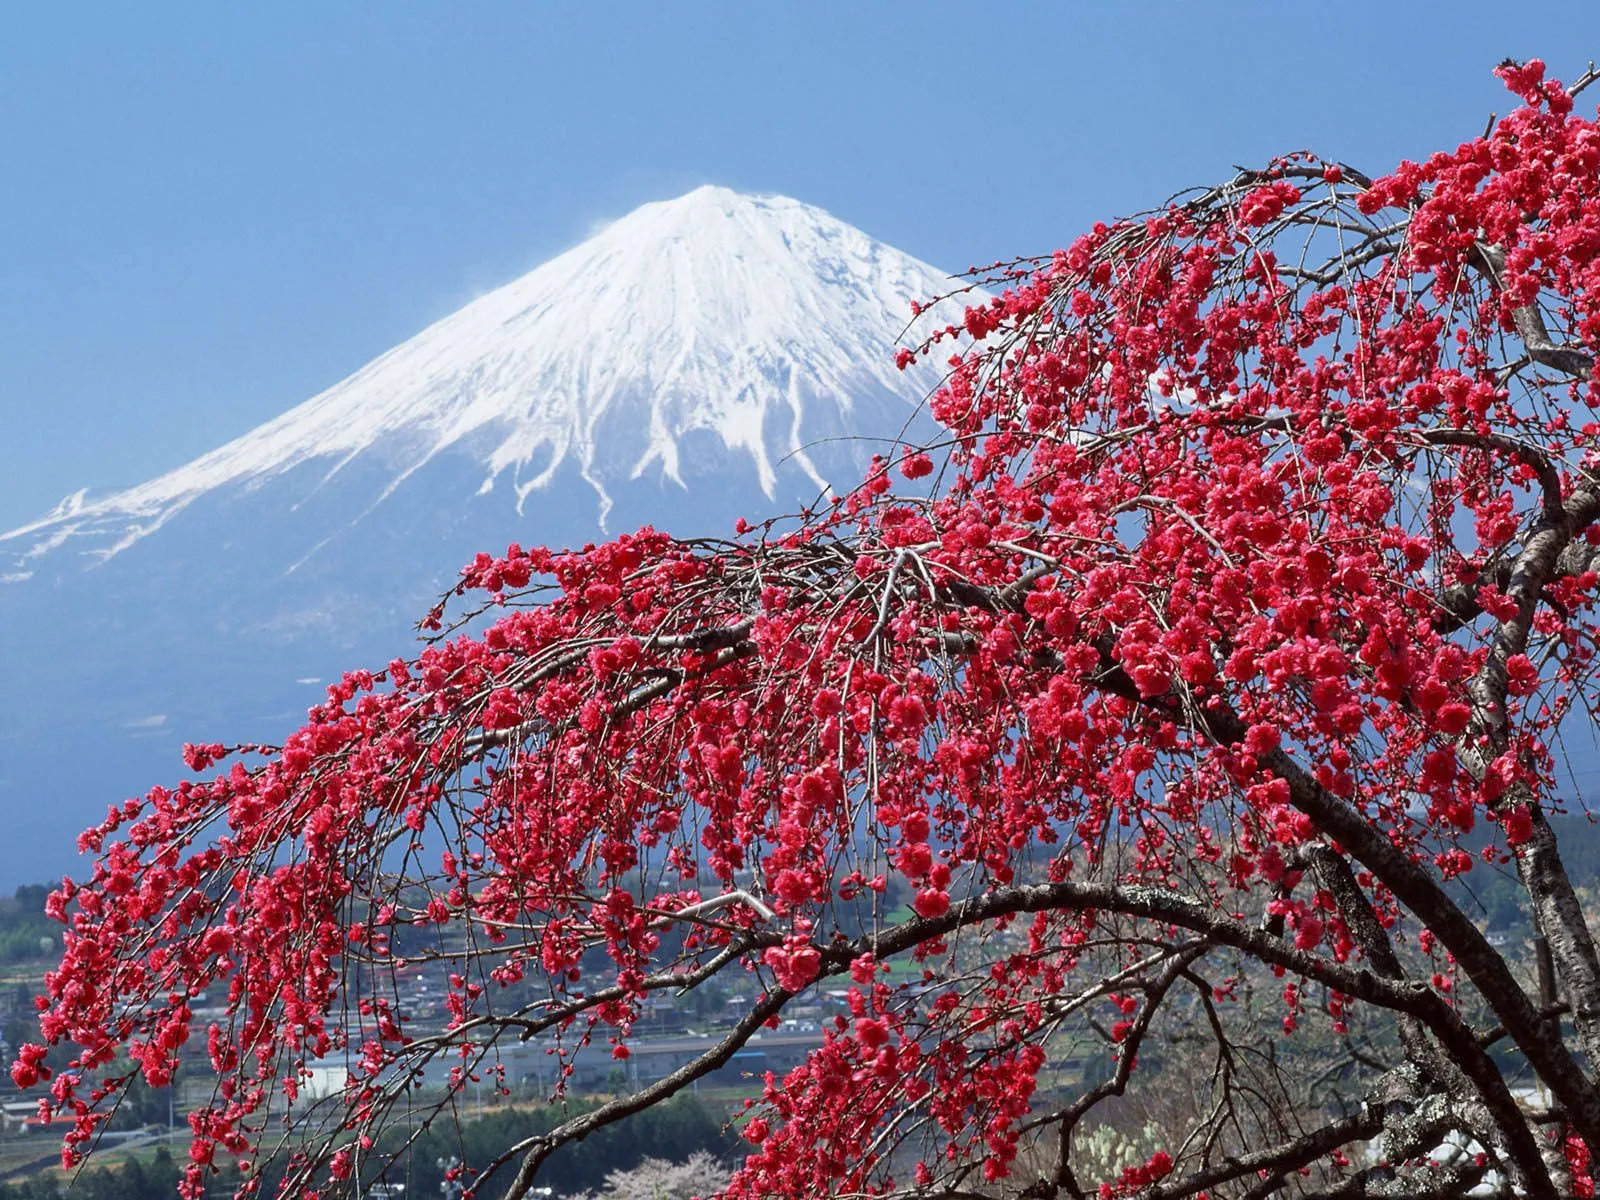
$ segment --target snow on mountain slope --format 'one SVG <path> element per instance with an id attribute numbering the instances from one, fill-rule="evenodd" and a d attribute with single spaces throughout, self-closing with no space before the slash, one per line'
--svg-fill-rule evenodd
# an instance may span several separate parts
<path id="1" fill-rule="evenodd" d="M 0 535 L 17 556 L 5 574 L 22 577 L 31 561 L 75 541 L 92 560 L 108 559 L 153 533 L 197 498 L 234 484 L 251 488 L 313 460 L 330 476 L 381 444 L 390 479 L 373 504 L 446 449 L 468 452 L 481 466 L 480 493 L 507 487 L 519 505 L 569 465 L 593 488 L 602 525 L 618 482 L 653 474 L 682 485 L 686 434 L 707 431 L 733 457 L 747 457 L 765 497 L 773 498 L 779 464 L 788 460 L 819 490 L 826 482 L 806 444 L 859 432 L 892 438 L 903 415 L 879 409 L 867 430 L 854 412 L 858 404 L 891 396 L 915 403 L 937 380 L 925 364 L 901 374 L 893 364 L 894 345 L 910 319 L 910 303 L 949 290 L 949 277 L 810 206 L 778 196 L 751 196 L 708 185 L 672 201 L 647 204 L 525 276 L 476 300 L 312 399 L 220 448 L 148 483 L 96 499 L 77 492 L 41 519 Z"/>

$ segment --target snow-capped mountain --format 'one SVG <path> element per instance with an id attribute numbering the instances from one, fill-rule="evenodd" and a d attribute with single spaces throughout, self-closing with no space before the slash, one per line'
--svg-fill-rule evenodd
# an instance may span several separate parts
<path id="1" fill-rule="evenodd" d="M 706 186 L 675 200 L 646 205 L 521 278 L 479 298 L 310 400 L 193 462 L 134 488 L 102 494 L 80 489 L 38 520 L 0 535 L 0 652 L 12 681 L 0 708 L 0 808 L 40 824 L 25 840 L 61 849 L 43 861 L 63 865 L 72 832 L 121 797 L 176 774 L 175 748 L 182 740 L 268 738 L 284 732 L 337 670 L 406 651 L 412 621 L 475 551 L 518 541 L 568 545 L 647 523 L 687 532 L 727 531 L 735 517 L 791 512 L 857 480 L 868 455 L 892 445 L 938 378 L 935 367 L 894 367 L 913 303 L 950 290 L 949 277 L 807 204 Z M 0 842 L 0 878 L 26 872 Z"/>
<path id="2" fill-rule="evenodd" d="M 80 490 L 36 522 L 0 535 L 13 577 L 57 548 L 101 562 L 153 533 L 194 501 L 232 485 L 252 488 L 316 460 L 330 479 L 363 455 L 382 454 L 393 470 L 374 504 L 443 452 L 463 451 L 481 463 L 481 492 L 504 488 L 519 507 L 569 466 L 591 487 L 603 524 L 624 483 L 650 476 L 682 486 L 698 466 L 686 460 L 685 441 L 697 431 L 714 436 L 722 454 L 748 468 L 766 498 L 776 498 L 779 465 L 790 461 L 813 493 L 826 486 L 809 444 L 858 431 L 893 436 L 904 413 L 883 400 L 920 400 L 931 382 L 924 370 L 903 376 L 893 365 L 893 347 L 909 321 L 910 302 L 948 289 L 948 277 L 812 207 L 787 198 L 744 195 L 708 185 L 673 201 L 645 205 L 578 246 L 435 324 L 320 395 L 219 449 L 145 484 L 92 501 Z"/>

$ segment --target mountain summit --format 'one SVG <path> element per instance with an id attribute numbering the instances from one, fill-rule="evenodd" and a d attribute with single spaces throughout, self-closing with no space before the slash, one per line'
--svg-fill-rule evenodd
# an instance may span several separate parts
<path id="1" fill-rule="evenodd" d="M 644 205 L 565 253 L 446 317 L 317 396 L 176 470 L 121 492 L 75 491 L 45 516 L 0 535 L 0 653 L 11 682 L 0 701 L 0 808 L 38 826 L 12 843 L 69 847 L 71 835 L 111 801 L 175 774 L 182 740 L 274 739 L 295 723 L 339 668 L 387 661 L 409 647 L 410 627 L 476 550 L 521 543 L 576 544 L 647 523 L 689 534 L 729 532 L 736 516 L 759 518 L 814 504 L 827 487 L 854 485 L 871 453 L 892 447 L 939 376 L 925 361 L 901 373 L 893 361 L 913 305 L 949 290 L 950 277 L 815 208 L 791 199 L 703 187 L 673 200 Z"/>

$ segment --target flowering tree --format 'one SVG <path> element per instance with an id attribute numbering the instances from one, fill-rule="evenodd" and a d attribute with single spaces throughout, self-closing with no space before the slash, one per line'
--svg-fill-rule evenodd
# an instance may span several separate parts
<path id="1" fill-rule="evenodd" d="M 1275 1196 L 1587 1195 L 1600 1131 L 1600 958 L 1551 823 L 1564 795 L 1559 741 L 1594 713 L 1600 523 L 1600 129 L 1535 62 L 1500 70 L 1524 104 L 1480 137 L 1376 179 L 1302 153 L 1084 236 L 1063 252 L 991 271 L 1003 291 L 915 352 L 955 355 L 932 409 L 946 436 L 879 461 L 862 487 L 810 518 L 689 542 L 650 530 L 573 552 L 511 549 L 471 564 L 416 659 L 346 676 L 283 747 L 236 747 L 230 769 L 117 808 L 83 842 L 98 857 L 92 879 L 51 899 L 69 932 L 40 1017 L 45 1040 L 77 1047 L 48 1088 L 73 1163 L 127 1086 L 126 1053 L 150 1084 L 166 1083 L 188 1038 L 205 1037 L 216 1099 L 194 1115 L 190 1195 L 222 1164 L 242 1163 L 245 1193 L 278 1147 L 295 1196 L 339 1195 L 395 1145 L 380 1136 L 403 1112 L 454 1104 L 416 1085 L 430 1063 L 450 1063 L 449 1090 L 500 1082 L 501 1048 L 537 1037 L 561 1076 L 578 1046 L 607 1045 L 623 1060 L 646 1000 L 734 977 L 756 989 L 749 1011 L 674 1073 L 587 1111 L 461 1176 L 481 1194 L 527 1195 L 550 1152 L 707 1077 L 817 984 L 848 992 L 805 1064 L 767 1083 L 741 1125 L 750 1151 L 727 1196 Z M 1105 1178 L 1083 1147 L 1105 1106 L 1182 1086 L 1197 1102 L 1171 1108 L 1161 1149 Z M 388 982 L 402 959 L 450 959 L 449 1028 L 411 1034 Z M 1511 951 L 1488 940 L 1470 886 L 1496 872 L 1515 875 L 1528 926 Z M 300 1094 L 304 1071 L 331 1058 L 353 1066 L 344 1091 L 317 1104 Z M 25 1046 L 12 1074 L 25 1087 L 44 1078 L 45 1046 Z M 225 995 L 227 1018 L 195 1030 L 194 996 Z M 1521 948 L 1547 945 L 1541 989 Z M 225 756 L 211 745 L 189 750 L 196 773 Z"/>
<path id="2" fill-rule="evenodd" d="M 692 1197 L 712 1194 L 726 1184 L 729 1174 L 709 1153 L 698 1151 L 681 1164 L 648 1157 L 637 1168 L 609 1173 L 603 1192 L 588 1196 L 585 1200 L 688 1200 Z"/>

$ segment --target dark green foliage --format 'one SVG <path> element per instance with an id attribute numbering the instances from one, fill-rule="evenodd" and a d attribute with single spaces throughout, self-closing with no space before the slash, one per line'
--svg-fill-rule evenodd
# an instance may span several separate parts
<path id="1" fill-rule="evenodd" d="M 69 1186 L 52 1175 L 41 1175 L 25 1181 L 0 1186 L 0 1200 L 172 1200 L 183 1171 L 166 1148 L 159 1148 L 149 1163 L 131 1159 L 111 1168 L 99 1168 L 84 1172 Z"/>
<path id="2" fill-rule="evenodd" d="M 562 1195 L 599 1187 L 609 1172 L 634 1167 L 647 1157 L 681 1161 L 700 1149 L 726 1161 L 740 1144 L 718 1115 L 690 1094 L 648 1109 L 623 1122 L 600 1130 L 585 1141 L 559 1150 L 542 1169 L 539 1181 Z M 485 1163 L 522 1139 L 544 1131 L 594 1105 L 572 1104 L 553 1108 L 503 1111 L 465 1124 L 460 1130 L 438 1126 L 423 1134 L 408 1157 L 382 1177 L 407 1184 L 406 1196 L 437 1197 L 443 1173 L 440 1163 L 463 1157 L 473 1163 Z M 0 1185 L 0 1200 L 172 1200 L 182 1171 L 164 1147 L 149 1164 L 130 1161 L 108 1168 L 90 1168 L 79 1175 L 69 1189 L 51 1176 Z M 277 1196 L 277 1174 L 269 1169 L 263 1182 L 263 1196 Z"/>
<path id="3" fill-rule="evenodd" d="M 35 884 L 18 887 L 12 899 L 0 899 L 0 963 L 12 963 L 47 958 L 60 951 L 62 926 L 45 915 L 45 900 L 52 889 L 52 885 Z M 50 939 L 54 944 L 51 950 L 45 951 L 41 944 L 43 939 Z"/>

